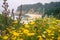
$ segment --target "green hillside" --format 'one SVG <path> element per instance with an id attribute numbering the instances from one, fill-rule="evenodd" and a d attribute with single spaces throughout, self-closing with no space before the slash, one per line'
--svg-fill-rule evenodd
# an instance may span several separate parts
<path id="1" fill-rule="evenodd" d="M 42 12 L 43 5 L 41 3 L 37 3 L 35 4 L 34 4 L 22 5 L 22 10 L 27 12 L 31 9 L 33 8 L 35 12 L 36 11 Z M 21 9 L 20 5 L 17 9 L 17 11 L 20 11 L 20 7 Z"/>
<path id="2" fill-rule="evenodd" d="M 34 9 L 35 13 L 37 11 L 41 13 L 42 15 L 43 11 L 43 7 L 44 9 L 44 14 L 47 14 L 48 16 L 53 15 L 55 17 L 60 19 L 59 16 L 60 18 L 60 2 L 53 2 L 49 3 L 45 3 L 44 6 L 42 3 L 30 4 L 26 5 L 28 4 L 22 5 L 22 10 L 26 12 L 26 14 L 29 10 Z M 17 11 L 20 11 L 20 7 L 21 9 L 20 5 L 17 9 Z"/>

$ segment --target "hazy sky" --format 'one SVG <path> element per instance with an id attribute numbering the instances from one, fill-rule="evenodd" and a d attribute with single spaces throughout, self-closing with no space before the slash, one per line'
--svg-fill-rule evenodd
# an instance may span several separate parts
<path id="1" fill-rule="evenodd" d="M 18 6 L 22 4 L 32 4 L 40 2 L 44 4 L 45 3 L 56 2 L 60 2 L 60 0 L 7 0 L 7 1 L 9 4 L 9 8 L 12 9 L 12 8 L 17 9 Z M 0 0 L 0 11 L 2 11 L 2 7 L 1 6 L 3 2 L 3 0 Z"/>

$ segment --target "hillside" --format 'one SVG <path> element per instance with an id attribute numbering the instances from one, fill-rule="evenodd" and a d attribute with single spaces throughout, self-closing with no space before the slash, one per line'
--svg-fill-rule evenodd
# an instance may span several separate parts
<path id="1" fill-rule="evenodd" d="M 48 4 L 45 4 L 44 6 L 45 10 L 45 14 L 49 15 L 47 16 L 53 15 L 55 18 L 60 19 L 60 2 L 52 2 Z"/>
<path id="2" fill-rule="evenodd" d="M 22 5 L 22 10 L 27 13 L 29 10 L 34 9 L 32 10 L 42 12 L 43 5 L 41 3 L 38 3 L 34 4 Z M 20 11 L 20 5 L 17 9 L 17 11 Z"/>
<path id="3" fill-rule="evenodd" d="M 28 4 L 22 5 L 22 11 L 25 13 L 29 13 L 27 12 L 31 13 L 30 12 L 34 13 L 38 13 L 39 12 L 41 14 L 45 13 L 43 14 L 46 15 L 47 13 L 48 16 L 52 15 L 57 18 L 60 19 L 60 2 L 52 2 L 50 3 L 46 3 L 43 5 L 42 3 L 30 4 L 26 5 Z M 20 11 L 20 7 L 21 9 L 20 5 L 17 9 L 17 11 Z M 43 9 L 44 7 L 44 11 Z"/>
<path id="4" fill-rule="evenodd" d="M 60 7 L 60 2 L 50 2 L 52 3 L 47 3 L 44 5 L 41 3 L 31 4 L 25 5 L 27 4 L 23 5 L 22 6 L 22 10 L 26 12 L 30 11 L 28 10 L 34 9 L 34 11 L 37 11 L 42 13 L 43 11 L 43 6 L 45 8 L 45 12 L 46 12 L 52 9 L 54 10 L 57 9 L 57 11 Z M 20 5 L 17 9 L 17 11 L 20 11 Z"/>

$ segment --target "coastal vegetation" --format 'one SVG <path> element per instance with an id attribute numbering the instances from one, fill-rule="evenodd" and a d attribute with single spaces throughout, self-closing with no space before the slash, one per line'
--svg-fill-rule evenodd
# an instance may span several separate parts
<path id="1" fill-rule="evenodd" d="M 60 2 L 51 2 L 50 4 L 46 4 L 44 6 L 45 9 L 43 9 L 43 5 L 39 3 L 37 5 L 33 5 L 33 8 L 35 8 L 33 9 L 34 11 L 31 13 L 32 16 L 32 13 L 34 14 L 34 12 L 36 12 L 36 14 L 37 14 L 36 10 L 39 11 L 39 13 L 41 12 L 42 13 L 42 16 L 41 17 L 37 17 L 38 15 L 37 16 L 36 15 L 34 16 L 35 17 L 34 20 L 31 20 L 30 22 L 26 23 L 23 22 L 23 23 L 21 23 L 22 20 L 21 19 L 22 17 L 21 16 L 22 16 L 22 11 L 23 11 L 23 8 L 26 12 L 27 13 L 27 10 L 30 12 L 31 12 L 30 10 L 32 6 L 32 5 L 28 6 L 26 5 L 26 7 L 22 5 L 20 7 L 22 7 L 20 9 L 18 7 L 19 11 L 20 12 L 17 19 L 14 19 L 15 15 L 14 15 L 14 9 L 13 8 L 10 16 L 10 10 L 8 9 L 9 6 L 8 4 L 6 1 L 8 0 L 4 0 L 2 7 L 5 9 L 3 11 L 2 14 L 0 14 L 0 40 L 60 40 L 60 18 L 59 17 L 60 17 L 60 9 L 59 8 L 60 8 L 60 5 L 59 4 Z M 42 11 L 40 11 L 39 7 L 42 7 Z M 29 17 L 28 18 L 26 18 L 27 21 L 29 21 Z M 25 7 L 25 9 L 23 7 Z M 34 9 L 36 9 L 35 11 Z M 54 5 L 52 6 L 52 5 Z M 56 5 L 58 5 L 56 6 Z M 28 7 L 26 8 L 26 7 Z M 28 9 L 26 10 L 26 9 Z M 43 14 L 43 13 L 45 13 Z M 44 16 L 42 17 L 42 16 Z M 31 7 L 30 7 L 31 6 Z"/>

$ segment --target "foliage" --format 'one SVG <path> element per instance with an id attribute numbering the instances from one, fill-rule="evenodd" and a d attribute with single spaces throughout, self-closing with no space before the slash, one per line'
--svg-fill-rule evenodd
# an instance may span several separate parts
<path id="1" fill-rule="evenodd" d="M 7 25 L 5 24 L 5 20 L 3 15 L 1 13 L 0 15 L 0 30 L 5 29 Z M 9 17 L 8 18 L 8 26 L 11 25 L 13 24 L 11 24 L 13 20 Z"/>
<path id="2" fill-rule="evenodd" d="M 14 23 L 13 21 L 11 26 L 7 26 L 9 27 L 4 30 L 2 30 L 2 35 L 1 36 L 2 40 L 60 40 L 60 20 L 58 20 L 52 17 L 48 18 L 44 17 L 45 18 L 38 18 L 37 20 L 37 17 L 35 21 L 32 21 L 27 24 L 19 24 L 17 19 L 16 21 L 15 19 Z M 17 27 L 19 28 L 16 28 Z"/>
<path id="3" fill-rule="evenodd" d="M 60 19 L 60 2 L 52 2 L 48 4 L 45 4 L 44 9 L 45 7 L 45 14 L 49 15 L 47 16 L 53 15 L 55 18 Z"/>

